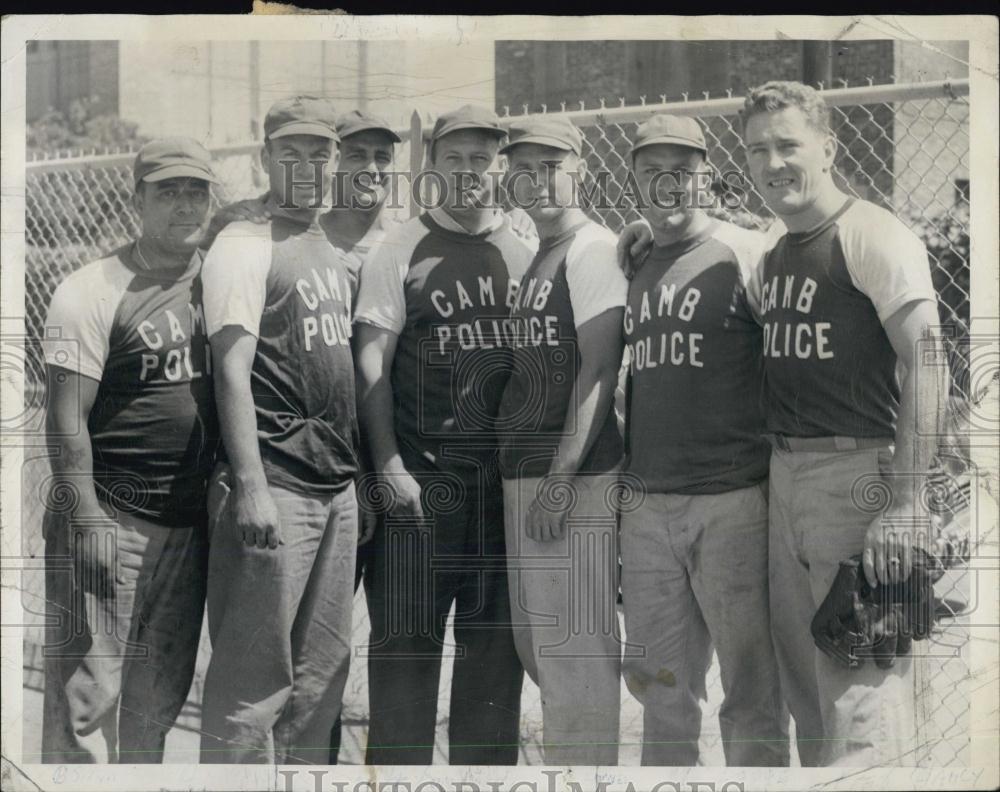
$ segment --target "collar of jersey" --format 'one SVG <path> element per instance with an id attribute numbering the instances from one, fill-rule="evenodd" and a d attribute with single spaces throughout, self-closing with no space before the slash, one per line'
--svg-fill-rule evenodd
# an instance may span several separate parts
<path id="1" fill-rule="evenodd" d="M 849 196 L 839 209 L 835 213 L 815 227 L 806 231 L 800 232 L 787 232 L 787 236 L 790 243 L 795 244 L 802 244 L 810 241 L 823 233 L 839 220 L 855 201 L 854 197 Z"/>
<path id="2" fill-rule="evenodd" d="M 697 233 L 664 246 L 654 246 L 650 255 L 660 258 L 674 259 L 696 248 L 712 237 L 718 229 L 719 221 L 714 218 L 710 218 L 710 222 L 701 230 Z"/>
<path id="3" fill-rule="evenodd" d="M 427 214 L 434 223 L 445 230 L 473 237 L 479 237 L 490 233 L 498 229 L 503 224 L 505 215 L 498 209 L 493 211 L 493 215 L 483 228 L 476 232 L 471 232 L 455 220 L 441 207 L 432 207 L 427 210 Z"/>
<path id="4" fill-rule="evenodd" d="M 271 213 L 273 220 L 278 220 L 306 230 L 314 231 L 322 234 L 323 232 L 319 224 L 319 213 L 314 214 L 311 220 L 304 220 L 298 217 L 289 215 L 279 207 L 269 198 L 267 203 L 267 207 Z"/>
<path id="5" fill-rule="evenodd" d="M 193 254 L 187 265 L 169 269 L 149 269 L 140 265 L 135 256 L 135 240 L 120 248 L 118 252 L 119 259 L 129 271 L 140 277 L 158 281 L 171 282 L 178 282 L 194 276 L 199 271 L 205 251 L 199 248 Z"/>
<path id="6" fill-rule="evenodd" d="M 576 236 L 579 231 L 588 225 L 591 221 L 587 218 L 572 226 L 554 237 L 543 239 L 539 238 L 539 250 L 546 250 L 555 247 Z"/>

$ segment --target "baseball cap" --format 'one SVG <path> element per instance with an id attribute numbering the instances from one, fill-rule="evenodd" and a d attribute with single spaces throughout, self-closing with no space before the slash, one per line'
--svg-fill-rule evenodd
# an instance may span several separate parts
<path id="1" fill-rule="evenodd" d="M 653 116 L 648 120 L 638 126 L 634 142 L 630 152 L 633 156 L 636 151 L 649 145 L 668 144 L 684 146 L 697 149 L 707 154 L 707 148 L 703 132 L 699 123 L 693 117 L 664 114 L 660 114 Z"/>
<path id="2" fill-rule="evenodd" d="M 185 177 L 201 179 L 211 182 L 218 182 L 211 165 L 211 155 L 201 144 L 191 138 L 181 137 L 171 137 L 153 140 L 143 146 L 137 154 L 133 168 L 134 180 L 137 185 L 140 181 L 155 182 L 173 178 L 181 178 Z"/>
<path id="3" fill-rule="evenodd" d="M 537 115 L 513 122 L 508 129 L 509 142 L 500 149 L 503 154 L 519 143 L 533 143 L 558 149 L 570 151 L 580 155 L 582 151 L 583 136 L 579 128 L 567 118 L 560 116 Z"/>
<path id="4" fill-rule="evenodd" d="M 480 129 L 493 133 L 499 138 L 505 137 L 506 132 L 500 125 L 499 118 L 496 113 L 485 107 L 469 104 L 439 116 L 434 126 L 431 137 L 432 142 L 452 132 L 464 129 Z"/>
<path id="5" fill-rule="evenodd" d="M 265 139 L 270 139 L 299 134 L 319 136 L 338 141 L 339 137 L 336 128 L 336 115 L 334 107 L 326 100 L 310 96 L 296 96 L 276 101 L 267 112 L 264 122 Z"/>
<path id="6" fill-rule="evenodd" d="M 390 137 L 393 143 L 401 143 L 402 140 L 397 133 L 390 128 L 387 122 L 380 118 L 367 114 L 360 110 L 353 110 L 339 116 L 336 120 L 336 130 L 341 140 L 342 139 L 367 130 L 378 130 L 387 133 Z"/>

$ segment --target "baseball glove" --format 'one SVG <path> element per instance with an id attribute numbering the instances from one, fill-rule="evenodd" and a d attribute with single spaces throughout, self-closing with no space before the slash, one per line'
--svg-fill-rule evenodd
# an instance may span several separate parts
<path id="1" fill-rule="evenodd" d="M 842 561 L 831 589 L 819 607 L 811 623 L 811 630 L 816 646 L 827 655 L 851 668 L 860 667 L 865 658 L 872 658 L 880 669 L 892 668 L 896 657 L 909 653 L 912 641 L 926 639 L 934 626 L 935 610 L 933 584 L 944 572 L 939 560 L 918 548 L 914 552 L 912 572 L 906 581 L 870 587 L 863 573 L 860 555 Z"/>

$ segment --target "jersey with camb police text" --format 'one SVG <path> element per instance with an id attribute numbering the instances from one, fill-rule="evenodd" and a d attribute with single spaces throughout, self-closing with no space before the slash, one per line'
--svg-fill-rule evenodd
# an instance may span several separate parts
<path id="1" fill-rule="evenodd" d="M 503 395 L 497 424 L 502 475 L 506 478 L 538 477 L 547 474 L 565 434 L 583 431 L 575 422 L 574 387 L 581 365 L 577 328 L 609 309 L 624 307 L 628 283 L 617 264 L 614 234 L 589 219 L 555 238 L 542 240 L 538 251 L 522 279 L 512 312 L 514 335 L 513 370 Z M 579 473 L 607 472 L 621 461 L 623 446 L 612 402 L 603 416 L 598 416 L 599 430 L 580 468 Z"/>
<path id="2" fill-rule="evenodd" d="M 358 469 L 358 441 L 353 360 L 351 350 L 351 282 L 343 257 L 328 241 L 319 225 L 276 215 L 266 224 L 241 222 L 228 225 L 216 239 L 206 257 L 203 275 L 207 326 L 210 337 L 226 326 L 238 326 L 258 338 L 250 381 L 256 414 L 258 439 L 265 474 L 270 484 L 306 494 L 339 492 L 352 481 Z"/>
<path id="3" fill-rule="evenodd" d="M 422 462 L 474 477 L 479 469 L 495 470 L 497 445 L 495 427 L 501 396 L 511 369 L 512 325 L 510 315 L 519 282 L 533 255 L 533 249 L 510 229 L 508 221 L 499 215 L 492 227 L 479 234 L 470 234 L 441 210 L 432 210 L 391 230 L 364 264 L 355 320 L 393 332 L 398 336 L 391 377 L 396 437 L 404 454 L 420 456 Z"/>
<path id="4" fill-rule="evenodd" d="M 713 219 L 701 232 L 668 246 L 654 246 L 630 284 L 624 323 L 629 362 L 626 408 L 627 471 L 642 480 L 648 491 L 660 493 L 716 494 L 754 485 L 767 477 L 769 448 L 763 437 L 761 332 L 747 302 L 746 286 L 764 248 L 764 235 Z"/>
<path id="5" fill-rule="evenodd" d="M 46 320 L 44 351 L 46 362 L 100 382 L 87 423 L 92 448 L 94 484 L 98 498 L 117 510 L 134 513 L 153 522 L 171 527 L 196 525 L 204 518 L 207 481 L 215 461 L 218 433 L 211 381 L 211 360 L 202 305 L 199 252 L 186 267 L 170 270 L 141 268 L 131 244 L 70 274 L 55 291 Z"/>
<path id="6" fill-rule="evenodd" d="M 893 438 L 901 392 L 896 372 L 896 355 L 882 324 L 908 302 L 936 299 L 926 250 L 919 238 L 890 212 L 864 200 L 848 199 L 834 216 L 810 232 L 781 234 L 765 255 L 751 289 L 751 299 L 762 320 L 766 384 L 767 428 L 770 433 L 799 437 Z"/>

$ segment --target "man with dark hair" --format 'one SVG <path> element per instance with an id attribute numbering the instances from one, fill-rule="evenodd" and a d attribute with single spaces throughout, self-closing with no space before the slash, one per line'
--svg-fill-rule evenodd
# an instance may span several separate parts
<path id="1" fill-rule="evenodd" d="M 920 496 L 942 424 L 946 390 L 938 345 L 936 301 L 925 248 L 916 235 L 886 209 L 841 193 L 832 177 L 836 144 L 821 95 L 800 83 L 770 82 L 748 93 L 742 118 L 750 175 L 769 206 L 788 232 L 776 235 L 751 284 L 750 297 L 762 321 L 768 431 L 773 447 L 770 463 L 770 583 L 771 621 L 784 692 L 796 724 L 802 765 L 913 765 L 919 758 L 919 697 L 914 685 L 914 657 L 898 657 L 889 669 L 870 662 L 852 670 L 816 649 L 809 624 L 837 575 L 840 562 L 861 553 L 865 576 L 873 590 L 908 579 L 917 547 L 928 548 L 928 521 Z M 858 494 L 874 485 L 891 493 L 885 509 L 870 509 Z"/>
<path id="2" fill-rule="evenodd" d="M 202 729 L 202 762 L 326 764 L 331 728 L 337 717 L 349 666 L 354 571 L 358 524 L 354 479 L 358 470 L 354 375 L 350 343 L 351 278 L 343 255 L 330 245 L 318 219 L 335 168 L 338 138 L 332 106 L 311 96 L 278 101 L 266 114 L 263 162 L 269 177 L 269 223 L 232 223 L 219 234 L 207 256 L 204 273 L 206 322 L 212 346 L 224 457 L 210 485 L 211 546 L 208 591 L 208 615 L 213 651 L 205 682 Z"/>
<path id="3" fill-rule="evenodd" d="M 212 172 L 209 152 L 188 138 L 168 138 L 147 143 L 136 156 L 134 205 L 141 225 L 141 237 L 67 277 L 53 295 L 45 328 L 45 356 L 48 372 L 47 436 L 57 452 L 53 459 L 53 488 L 45 517 L 47 629 L 43 761 L 59 763 L 153 763 L 162 761 L 165 737 L 182 709 L 193 677 L 204 604 L 207 557 L 205 494 L 218 440 L 199 274 L 202 262 L 198 246 L 208 226 Z"/>
<path id="4" fill-rule="evenodd" d="M 516 764 L 518 755 L 520 694 L 523 672 L 512 639 L 504 541 L 503 502 L 496 460 L 495 418 L 510 366 L 509 313 L 519 280 L 533 253 L 511 230 L 509 220 L 492 204 L 492 173 L 504 131 L 493 111 L 468 105 L 438 119 L 432 135 L 430 164 L 442 189 L 439 205 L 391 231 L 365 262 L 356 312 L 360 414 L 374 467 L 387 489 L 391 506 L 373 540 L 371 576 L 367 580 L 372 630 L 369 652 L 370 727 L 367 760 L 371 764 L 430 764 L 433 755 L 438 689 L 446 622 L 453 603 L 456 650 L 452 677 L 449 731 L 451 764 Z"/>
<path id="5" fill-rule="evenodd" d="M 747 300 L 746 287 L 765 243 L 764 236 L 707 215 L 707 148 L 701 126 L 691 117 L 656 115 L 638 127 L 630 157 L 653 242 L 645 261 L 631 282 L 623 321 L 630 365 L 626 399 L 626 481 L 636 488 L 635 505 L 621 516 L 623 605 L 628 646 L 624 668 L 627 685 L 643 706 L 643 765 L 691 766 L 698 763 L 702 700 L 713 647 L 719 656 L 724 697 L 718 719 L 726 762 L 733 766 L 788 766 L 789 755 L 777 667 L 769 633 L 767 570 L 768 536 L 767 470 L 769 449 L 762 437 L 760 333 Z"/>

